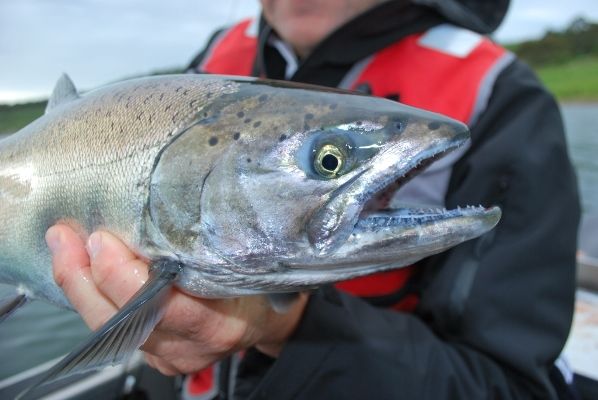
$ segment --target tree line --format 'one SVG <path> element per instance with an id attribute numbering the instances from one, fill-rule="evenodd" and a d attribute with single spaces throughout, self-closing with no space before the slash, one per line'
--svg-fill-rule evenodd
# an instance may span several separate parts
<path id="1" fill-rule="evenodd" d="M 513 45 L 507 47 L 513 51 L 522 59 L 534 67 L 561 64 L 577 58 L 588 57 L 598 57 L 598 23 L 590 22 L 581 17 L 574 20 L 565 30 L 560 32 L 554 31 L 549 31 L 539 40 L 527 41 Z"/>

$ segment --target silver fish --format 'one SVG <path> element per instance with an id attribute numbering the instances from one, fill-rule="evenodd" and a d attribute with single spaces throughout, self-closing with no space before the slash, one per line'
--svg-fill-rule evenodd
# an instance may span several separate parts
<path id="1" fill-rule="evenodd" d="M 456 210 L 376 209 L 374 196 L 408 178 L 443 154 L 462 144 L 470 136 L 466 126 L 443 116 L 411 108 L 389 100 L 288 83 L 216 76 L 174 75 L 125 81 L 80 96 L 66 75 L 59 80 L 45 115 L 0 143 L 0 281 L 18 286 L 20 296 L 4 308 L 12 310 L 26 297 L 44 299 L 64 307 L 71 307 L 52 277 L 50 257 L 43 238 L 47 228 L 57 222 L 66 222 L 86 234 L 100 228 L 112 232 L 152 263 L 150 279 L 135 297 L 109 322 L 47 374 L 44 381 L 118 362 L 141 345 L 159 320 L 162 295 L 173 285 L 198 297 L 225 297 L 267 293 L 276 308 L 283 308 L 287 293 L 403 266 L 480 235 L 495 226 L 501 216 L 498 208 L 469 207 Z"/>

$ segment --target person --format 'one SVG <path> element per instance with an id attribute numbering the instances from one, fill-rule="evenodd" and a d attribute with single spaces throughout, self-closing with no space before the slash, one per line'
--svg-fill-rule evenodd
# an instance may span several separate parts
<path id="1" fill-rule="evenodd" d="M 471 125 L 471 143 L 429 167 L 397 192 L 396 201 L 452 207 L 467 204 L 499 205 L 503 211 L 502 221 L 492 232 L 406 269 L 303 293 L 286 314 L 274 313 L 261 296 L 219 300 L 198 299 L 173 290 L 163 319 L 143 346 L 148 363 L 165 374 L 188 374 L 183 397 L 254 399 L 386 398 L 400 399 L 557 398 L 559 392 L 551 379 L 554 364 L 567 338 L 572 316 L 575 285 L 575 251 L 579 209 L 576 181 L 568 156 L 558 106 L 526 65 L 483 35 L 496 29 L 507 11 L 509 0 L 478 2 L 466 0 L 311 0 L 261 0 L 262 16 L 257 20 L 246 20 L 216 33 L 190 67 L 191 72 L 249 75 L 358 90 L 449 115 Z M 52 254 L 56 280 L 89 326 L 96 329 L 133 295 L 147 277 L 147 264 L 108 232 L 94 232 L 86 242 L 66 226 L 56 225 L 46 233 Z M 199 371 L 209 371 L 208 378 L 215 382 L 193 392 L 206 376 Z"/>

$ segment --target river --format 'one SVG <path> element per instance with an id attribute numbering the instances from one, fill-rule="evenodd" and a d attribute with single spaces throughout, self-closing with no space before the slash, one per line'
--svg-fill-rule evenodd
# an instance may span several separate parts
<path id="1" fill-rule="evenodd" d="M 25 306 L 0 326 L 0 352 L 2 359 L 0 366 L 0 380 L 9 376 L 57 357 L 71 349 L 90 332 L 76 314 L 39 302 L 33 302 Z M 598 213 L 598 103 L 564 104 L 562 108 L 566 128 L 571 157 L 577 169 L 582 197 L 584 214 Z M 0 296 L 13 292 L 10 287 L 0 285 Z"/>
<path id="2" fill-rule="evenodd" d="M 582 201 L 583 212 L 587 215 L 598 213 L 598 103 L 576 103 L 563 105 L 562 110 L 566 129 L 570 155 L 577 171 Z"/>

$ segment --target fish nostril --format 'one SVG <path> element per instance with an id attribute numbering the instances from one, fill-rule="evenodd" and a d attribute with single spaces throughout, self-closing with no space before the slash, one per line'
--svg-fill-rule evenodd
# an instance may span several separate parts
<path id="1" fill-rule="evenodd" d="M 404 123 L 401 121 L 396 121 L 394 125 L 395 128 L 397 133 L 401 133 L 404 129 Z"/>
<path id="2" fill-rule="evenodd" d="M 428 124 L 428 129 L 432 131 L 436 130 L 440 128 L 440 123 L 436 121 L 433 121 Z"/>

